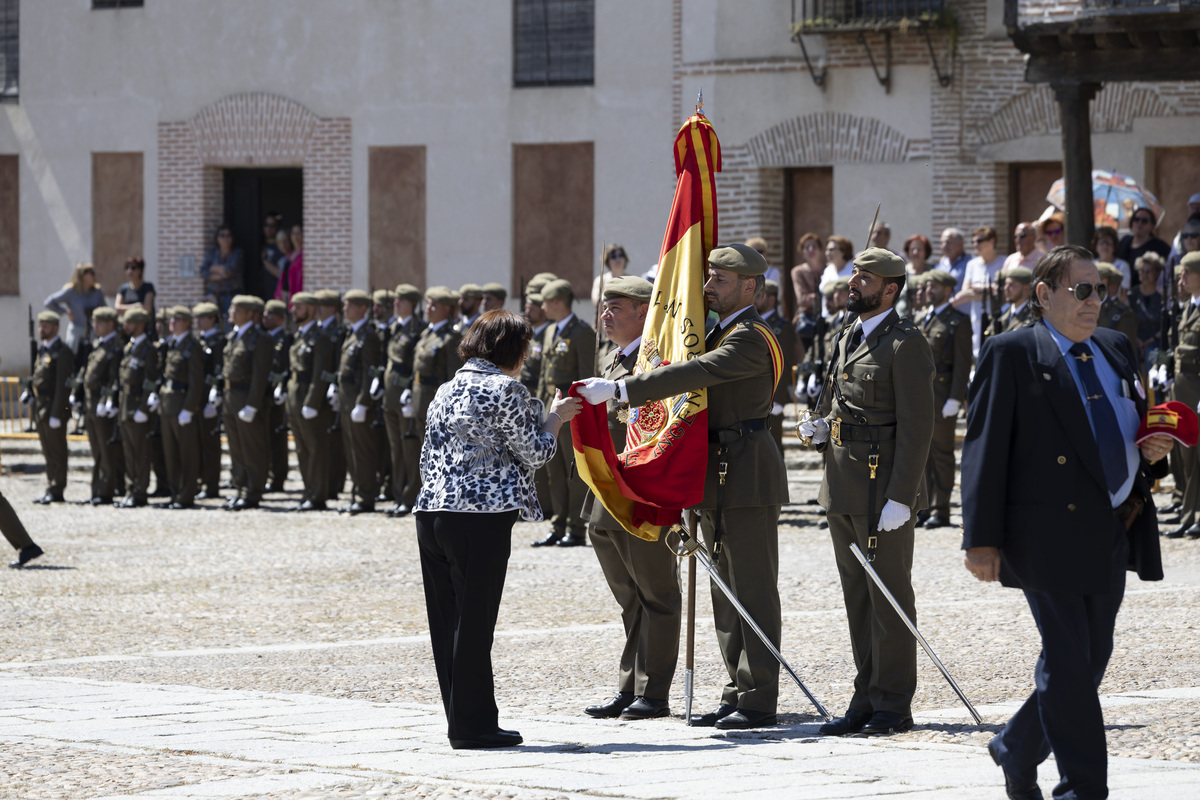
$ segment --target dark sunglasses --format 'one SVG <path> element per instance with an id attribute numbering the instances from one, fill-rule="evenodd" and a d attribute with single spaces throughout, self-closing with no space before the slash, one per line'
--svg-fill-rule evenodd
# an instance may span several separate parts
<path id="1" fill-rule="evenodd" d="M 1077 301 L 1083 302 L 1089 299 L 1094 292 L 1099 300 L 1103 302 L 1106 298 L 1108 294 L 1108 287 L 1106 283 L 1102 282 L 1095 284 L 1080 282 L 1073 287 L 1061 286 L 1052 286 L 1054 290 L 1060 289 L 1065 289 L 1071 292 Z"/>
<path id="2" fill-rule="evenodd" d="M 1131 219 L 1131 223 L 1137 223 L 1152 224 L 1152 220 L 1150 218 L 1138 216 L 1136 216 Z"/>
<path id="3" fill-rule="evenodd" d="M 622 258 L 627 260 L 627 256 L 623 250 L 614 250 L 609 254 L 608 259 L 610 260 L 616 258 Z"/>
<path id="4" fill-rule="evenodd" d="M 1063 229 L 1060 227 L 1056 228 L 1050 229 L 1045 229 L 1045 235 L 1056 235 L 1061 234 Z"/>
<path id="5" fill-rule="evenodd" d="M 974 238 L 973 240 L 974 244 L 980 244 L 987 241 L 991 241 L 991 237 L 984 238 Z"/>
<path id="6" fill-rule="evenodd" d="M 1180 235 L 1181 239 L 1189 239 L 1200 238 L 1200 231 L 1195 232 L 1181 232 Z"/>

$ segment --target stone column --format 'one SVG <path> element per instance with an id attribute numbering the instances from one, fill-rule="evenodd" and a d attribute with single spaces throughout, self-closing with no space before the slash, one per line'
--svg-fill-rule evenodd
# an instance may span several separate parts
<path id="1" fill-rule="evenodd" d="M 1060 107 L 1066 204 L 1066 243 L 1089 247 L 1094 231 L 1094 216 L 1091 179 L 1092 159 L 1090 136 L 1090 102 L 1100 88 L 1099 83 L 1062 81 L 1050 83 Z"/>

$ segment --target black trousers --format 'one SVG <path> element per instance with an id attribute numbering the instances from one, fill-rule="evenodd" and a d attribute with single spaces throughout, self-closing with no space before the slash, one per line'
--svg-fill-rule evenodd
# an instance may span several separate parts
<path id="1" fill-rule="evenodd" d="M 419 512 L 415 514 L 432 649 L 451 740 L 471 738 L 499 731 L 491 657 L 493 639 L 511 548 L 511 532 L 520 512 L 515 510 L 497 513 Z"/>
<path id="2" fill-rule="evenodd" d="M 1112 537 L 1111 587 L 1108 593 L 1091 595 L 1025 591 L 1026 597 L 1042 638 L 1042 649 L 1035 668 L 1035 690 L 996 738 L 997 754 L 1006 770 L 1026 786 L 1034 783 L 1037 768 L 1053 751 L 1061 778 L 1053 793 L 1055 798 L 1075 800 L 1107 797 L 1107 757 L 1104 724 L 1097 692 L 1113 649 L 1114 625 L 1124 594 L 1128 545 L 1124 527 L 1114 513 L 1113 530 L 1096 534 Z"/>

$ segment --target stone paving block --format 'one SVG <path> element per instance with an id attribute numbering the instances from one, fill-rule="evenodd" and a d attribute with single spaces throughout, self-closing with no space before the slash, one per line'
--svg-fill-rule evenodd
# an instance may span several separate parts
<path id="1" fill-rule="evenodd" d="M 247 778 L 234 778 L 225 780 L 142 791 L 134 795 L 111 795 L 93 798 L 88 800 L 121 800 L 151 798 L 155 800 L 213 800 L 217 798 L 234 798 L 278 792 L 313 791 L 347 782 L 348 778 L 345 774 L 323 772 L 294 772 L 286 774 L 259 776 Z"/>

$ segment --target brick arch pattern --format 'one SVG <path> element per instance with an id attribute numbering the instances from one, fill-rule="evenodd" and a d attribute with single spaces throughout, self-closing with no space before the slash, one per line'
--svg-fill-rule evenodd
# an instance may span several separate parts
<path id="1" fill-rule="evenodd" d="M 747 146 L 756 164 L 761 167 L 797 167 L 852 163 L 875 163 L 900 162 L 929 156 L 929 141 L 911 140 L 901 132 L 879 119 L 842 112 L 826 111 L 788 119 L 751 138 Z"/>
<path id="2" fill-rule="evenodd" d="M 158 267 L 155 279 L 160 304 L 194 303 L 204 296 L 199 277 L 184 277 L 180 266 L 189 261 L 198 269 L 224 212 L 222 169 L 239 167 L 300 167 L 304 170 L 303 209 L 305 232 L 304 265 L 306 288 L 328 287 L 343 290 L 350 287 L 352 247 L 351 123 L 348 118 L 322 118 L 296 101 L 269 93 L 248 93 L 225 97 L 186 120 L 158 123 Z"/>
<path id="3" fill-rule="evenodd" d="M 1039 85 L 1011 98 L 997 109 L 979 129 L 979 140 L 982 145 L 1018 139 L 1026 136 L 1056 134 L 1062 132 L 1059 108 L 1052 89 L 1044 85 Z M 1153 89 L 1125 83 L 1113 83 L 1105 86 L 1096 96 L 1091 108 L 1092 133 L 1131 132 L 1134 119 L 1176 116 L 1181 111 Z"/>

